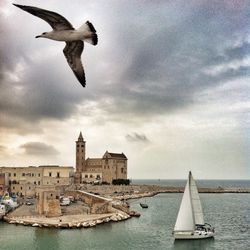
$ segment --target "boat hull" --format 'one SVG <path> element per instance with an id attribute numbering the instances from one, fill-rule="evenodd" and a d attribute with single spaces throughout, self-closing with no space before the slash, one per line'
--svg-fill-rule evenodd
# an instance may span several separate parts
<path id="1" fill-rule="evenodd" d="M 210 238 L 214 237 L 214 234 L 216 233 L 212 232 L 196 231 L 194 232 L 174 232 L 174 238 L 177 240 L 197 239 L 201 239 Z"/>

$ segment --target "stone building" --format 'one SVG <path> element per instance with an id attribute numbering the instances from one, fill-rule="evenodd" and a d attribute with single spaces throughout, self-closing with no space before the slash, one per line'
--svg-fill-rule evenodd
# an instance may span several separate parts
<path id="1" fill-rule="evenodd" d="M 74 167 L 67 167 L 57 166 L 51 165 L 53 166 L 42 166 L 36 167 L 32 166 L 26 167 L 0 167 L 0 173 L 5 174 L 8 178 L 8 190 L 13 194 L 28 196 L 32 196 L 35 195 L 35 191 L 36 187 L 40 187 L 49 185 L 58 186 L 65 186 L 73 184 L 74 172 Z"/>
<path id="2" fill-rule="evenodd" d="M 109 183 L 111 184 L 114 179 L 127 179 L 127 158 L 124 153 L 111 153 L 107 151 L 104 154 L 102 158 L 86 158 L 86 142 L 83 138 L 81 131 L 76 144 L 76 164 L 75 183 L 89 183 L 95 181 L 99 181 L 105 183 Z"/>
<path id="3" fill-rule="evenodd" d="M 40 215 L 44 215 L 47 217 L 56 217 L 61 216 L 62 212 L 61 213 L 60 203 L 60 199 L 59 201 L 60 196 L 59 191 L 55 189 L 55 186 L 46 186 L 48 187 L 42 186 L 44 187 L 38 187 L 36 188 L 37 198 L 36 202 L 35 207 L 36 212 Z"/>
<path id="4" fill-rule="evenodd" d="M 0 171 L 0 196 L 2 196 L 5 192 L 6 191 L 7 191 L 9 186 L 9 182 L 8 175 L 5 173 L 1 173 L 1 169 Z"/>

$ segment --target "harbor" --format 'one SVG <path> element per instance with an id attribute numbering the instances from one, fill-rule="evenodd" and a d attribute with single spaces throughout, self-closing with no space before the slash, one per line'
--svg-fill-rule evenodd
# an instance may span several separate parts
<path id="1" fill-rule="evenodd" d="M 131 210 L 137 211 L 142 215 L 138 218 L 133 218 L 123 221 L 105 223 L 92 227 L 85 228 L 61 229 L 56 228 L 24 226 L 20 224 L 11 224 L 4 222 L 0 222 L 1 248 L 5 250 L 17 249 L 21 250 L 30 249 L 35 249 L 38 244 L 40 249 L 61 250 L 66 250 L 72 248 L 76 250 L 85 249 L 97 250 L 101 249 L 108 250 L 125 250 L 129 249 L 138 250 L 143 249 L 148 250 L 152 249 L 163 250 L 198 250 L 202 249 L 206 250 L 213 249 L 219 250 L 230 249 L 248 249 L 250 236 L 249 225 L 249 214 L 248 216 L 250 198 L 250 194 L 224 193 L 219 194 L 213 193 L 204 193 L 200 194 L 201 201 L 204 206 L 205 218 L 215 227 L 216 235 L 214 239 L 209 239 L 197 241 L 181 242 L 175 242 L 172 233 L 180 204 L 181 203 L 182 193 L 164 193 L 142 199 L 148 204 L 149 208 L 145 210 L 140 207 L 140 203 L 141 199 L 134 199 L 128 200 Z"/>
<path id="2" fill-rule="evenodd" d="M 32 200 L 31 204 L 26 204 L 27 200 L 22 200 L 15 209 L 9 209 L 3 217 L 4 221 L 11 224 L 17 224 L 27 226 L 53 228 L 85 228 L 94 227 L 106 223 L 112 223 L 126 220 L 132 217 L 140 217 L 139 207 L 133 211 L 128 205 L 130 200 L 134 200 L 138 199 L 141 203 L 142 198 L 155 196 L 159 194 L 174 194 L 183 193 L 185 187 L 171 187 L 152 185 L 131 185 L 127 186 L 101 185 L 74 185 L 68 188 L 67 195 L 65 195 L 71 197 L 75 194 L 75 200 L 68 205 L 61 205 L 61 209 L 62 213 L 58 216 L 54 216 L 50 217 L 44 214 L 38 214 L 35 210 L 35 199 Z M 224 188 L 220 187 L 212 188 L 198 188 L 199 193 L 204 194 L 250 194 L 250 188 L 235 187 L 231 188 Z M 86 199 L 87 195 L 90 197 L 104 201 L 109 203 L 107 210 L 100 213 L 90 209 L 94 206 L 94 203 L 90 204 Z M 85 203 L 82 201 L 84 197 L 80 198 L 79 194 L 85 195 Z M 79 189 L 77 195 L 76 189 Z"/>

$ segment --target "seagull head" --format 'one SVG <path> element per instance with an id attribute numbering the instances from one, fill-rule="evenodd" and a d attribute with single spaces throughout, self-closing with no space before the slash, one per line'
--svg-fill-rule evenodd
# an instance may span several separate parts
<path id="1" fill-rule="evenodd" d="M 42 34 L 35 37 L 36 38 L 45 37 L 43 38 L 48 38 L 49 34 L 49 32 L 43 32 Z"/>

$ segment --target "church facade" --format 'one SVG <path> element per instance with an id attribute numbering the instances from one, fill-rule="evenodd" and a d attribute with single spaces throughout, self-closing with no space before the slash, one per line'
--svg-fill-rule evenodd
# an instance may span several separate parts
<path id="1" fill-rule="evenodd" d="M 112 184 L 112 181 L 118 179 L 127 179 L 127 158 L 124 153 L 113 153 L 106 151 L 102 158 L 86 158 L 86 142 L 83 138 L 81 131 L 76 144 L 76 165 L 75 182 L 79 184 L 80 183 L 91 183 L 96 181 L 99 182 Z"/>

